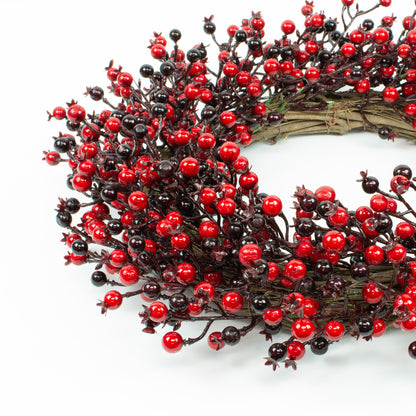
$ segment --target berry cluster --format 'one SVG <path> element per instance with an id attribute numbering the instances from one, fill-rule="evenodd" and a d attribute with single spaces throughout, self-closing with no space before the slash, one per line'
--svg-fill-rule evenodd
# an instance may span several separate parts
<path id="1" fill-rule="evenodd" d="M 71 169 L 66 185 L 84 196 L 85 203 L 75 198 L 59 199 L 56 218 L 59 225 L 67 229 L 63 241 L 70 249 L 66 264 L 94 263 L 96 268 L 91 277 L 94 286 L 113 285 L 99 304 L 103 313 L 120 307 L 125 297 L 140 296 L 145 304 L 140 314 L 145 332 L 154 333 L 156 327 L 170 325 L 174 329 L 163 336 L 163 347 L 171 353 L 207 337 L 209 346 L 216 350 L 236 344 L 255 327 L 269 340 L 284 328 L 291 333 L 287 340 L 270 345 L 266 364 L 276 367 L 280 361 L 295 368 L 307 345 L 318 356 L 346 334 L 367 339 L 381 336 L 390 324 L 407 331 L 416 330 L 416 213 L 405 198 L 407 192 L 416 188 L 410 167 L 401 164 L 394 169 L 389 193 L 379 189 L 379 180 L 361 171 L 362 190 L 371 196 L 369 204 L 350 211 L 337 199 L 334 189 L 325 185 L 313 192 L 302 187 L 295 191 L 296 217 L 290 227 L 278 196 L 260 193 L 257 176 L 246 157 L 240 155 L 240 145 L 249 145 L 258 128 L 278 126 L 292 109 L 307 108 L 319 96 L 325 94 L 333 100 L 353 91 L 363 96 L 358 107 L 364 122 L 383 138 L 393 138 L 397 134 L 388 126 L 377 126 L 368 120 L 365 110 L 370 103 L 393 108 L 398 119 L 416 127 L 416 46 L 415 13 L 403 20 L 403 32 L 394 44 L 390 28 L 396 19 L 386 16 L 377 29 L 369 18 L 351 31 L 354 20 L 377 7 L 390 5 L 390 0 L 381 0 L 371 10 L 352 13 L 353 0 L 342 0 L 342 31 L 337 31 L 338 22 L 314 11 L 312 1 L 302 7 L 306 25 L 301 34 L 290 20 L 282 22 L 283 37 L 268 44 L 264 40 L 264 21 L 259 12 L 227 29 L 228 41 L 218 44 L 212 16 L 205 19 L 203 29 L 219 47 L 217 70 L 207 67 L 207 48 L 201 43 L 184 53 L 178 46 L 181 32 L 175 29 L 168 34 L 174 45 L 169 53 L 165 36 L 155 33 L 149 47 L 151 56 L 160 63 L 158 70 L 148 64 L 141 66 L 139 80 L 111 63 L 106 69 L 111 93 L 119 102 L 111 103 L 100 87 L 87 88 L 85 95 L 108 106 L 106 110 L 90 114 L 73 99 L 66 107 L 56 107 L 49 117 L 65 121 L 68 132 L 54 137 L 54 150 L 45 152 L 45 161 L 52 166 L 66 161 Z M 184 339 L 178 331 L 187 320 L 207 323 L 200 337 Z M 228 322 L 222 330 L 207 334 L 213 322 Z M 409 347 L 409 354 L 416 359 L 416 342 Z M 296 41 L 289 37 L 296 32 Z"/>

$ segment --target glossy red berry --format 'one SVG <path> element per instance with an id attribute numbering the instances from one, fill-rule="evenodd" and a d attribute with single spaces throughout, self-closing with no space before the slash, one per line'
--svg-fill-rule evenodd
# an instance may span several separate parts
<path id="1" fill-rule="evenodd" d="M 322 240 L 322 244 L 325 250 L 331 252 L 340 252 L 344 249 L 346 241 L 344 236 L 341 232 L 337 231 L 328 231 L 324 236 Z"/>
<path id="2" fill-rule="evenodd" d="M 300 281 L 305 277 L 307 269 L 306 268 L 305 264 L 301 261 L 297 259 L 293 259 L 288 262 L 285 267 L 282 273 L 291 280 L 296 282 Z"/>
<path id="3" fill-rule="evenodd" d="M 240 153 L 240 149 L 239 149 L 238 145 L 233 142 L 226 142 L 221 145 L 221 146 L 219 150 L 219 154 L 222 160 L 226 163 L 232 163 L 236 161 Z"/>
<path id="4" fill-rule="evenodd" d="M 194 288 L 193 291 L 194 296 L 208 302 L 213 300 L 215 296 L 215 289 L 214 287 L 211 283 L 204 281 L 197 283 Z"/>
<path id="5" fill-rule="evenodd" d="M 149 307 L 149 318 L 154 322 L 159 322 L 157 323 L 163 322 L 165 321 L 168 315 L 168 309 L 166 305 L 164 303 L 160 302 L 153 302 Z"/>
<path id="6" fill-rule="evenodd" d="M 315 326 L 311 320 L 306 318 L 300 318 L 295 321 L 292 325 L 291 330 L 292 336 L 293 336 L 300 341 L 305 342 L 310 340 L 314 336 L 315 332 Z"/>
<path id="7" fill-rule="evenodd" d="M 91 187 L 92 183 L 92 181 L 90 177 L 79 174 L 78 174 L 74 176 L 72 180 L 72 184 L 75 190 L 79 192 L 84 192 L 88 191 Z"/>
<path id="8" fill-rule="evenodd" d="M 279 308 L 268 308 L 263 314 L 263 319 L 265 323 L 271 326 L 273 326 L 277 325 L 282 321 L 283 317 L 283 313 L 281 309 Z"/>
<path id="9" fill-rule="evenodd" d="M 184 284 L 189 284 L 193 282 L 196 276 L 196 272 L 195 268 L 192 264 L 188 263 L 181 263 L 177 265 L 177 277 L 176 277 L 179 283 Z"/>
<path id="10" fill-rule="evenodd" d="M 384 260 L 384 251 L 379 247 L 375 245 L 368 246 L 365 250 L 364 254 L 366 262 L 371 265 L 377 265 L 381 264 Z"/>
<path id="11" fill-rule="evenodd" d="M 180 163 L 179 168 L 182 174 L 186 177 L 193 177 L 197 175 L 199 171 L 200 166 L 198 161 L 195 158 L 191 157 L 185 157 Z"/>
<path id="12" fill-rule="evenodd" d="M 378 28 L 373 31 L 373 39 L 376 44 L 383 44 L 387 42 L 389 38 L 389 34 L 385 28 L 381 27 Z"/>
<path id="13" fill-rule="evenodd" d="M 305 348 L 303 344 L 301 342 L 297 341 L 293 341 L 288 345 L 287 350 L 287 355 L 289 359 L 294 360 L 299 360 L 304 356 L 305 352 Z"/>
<path id="14" fill-rule="evenodd" d="M 138 267 L 132 264 L 128 264 L 130 265 L 123 266 L 120 270 L 119 276 L 120 278 L 121 283 L 125 285 L 126 286 L 130 286 L 136 284 L 139 280 L 140 275 Z"/>
<path id="15" fill-rule="evenodd" d="M 272 195 L 270 195 L 265 198 L 262 203 L 262 208 L 263 210 L 266 215 L 274 217 L 280 214 L 282 210 L 282 203 L 279 197 Z"/>
<path id="16" fill-rule="evenodd" d="M 81 106 L 77 104 L 72 104 L 69 108 L 67 112 L 67 116 L 70 121 L 75 123 L 79 123 L 83 121 L 85 119 L 86 113 L 85 109 Z"/>
<path id="17" fill-rule="evenodd" d="M 399 94 L 396 88 L 394 87 L 386 87 L 383 91 L 382 95 L 385 102 L 390 103 L 397 101 Z"/>
<path id="18" fill-rule="evenodd" d="M 371 197 L 370 203 L 370 207 L 376 212 L 383 212 L 387 210 L 388 204 L 387 198 L 383 195 L 379 194 L 376 194 Z"/>
<path id="19" fill-rule="evenodd" d="M 385 322 L 381 319 L 379 318 L 375 318 L 373 322 L 374 328 L 372 334 L 373 337 L 378 337 L 382 336 L 385 332 L 386 330 L 386 326 Z"/>
<path id="20" fill-rule="evenodd" d="M 178 333 L 173 331 L 167 333 L 163 336 L 162 343 L 163 348 L 168 352 L 173 353 L 177 352 L 181 350 L 184 344 L 182 336 Z"/>
<path id="21" fill-rule="evenodd" d="M 216 207 L 219 214 L 224 217 L 228 217 L 233 215 L 235 211 L 236 207 L 236 204 L 234 200 L 230 198 L 223 198 L 216 203 Z"/>
<path id="22" fill-rule="evenodd" d="M 401 222 L 396 225 L 395 234 L 399 237 L 404 240 L 409 239 L 414 236 L 415 231 L 414 227 L 409 223 L 405 222 Z"/>
<path id="23" fill-rule="evenodd" d="M 222 300 L 222 305 L 225 311 L 229 313 L 235 313 L 241 310 L 244 304 L 244 299 L 242 295 L 240 293 L 236 292 L 228 292 L 223 295 Z"/>
<path id="24" fill-rule="evenodd" d="M 293 21 L 289 20 L 282 21 L 281 28 L 284 34 L 288 35 L 293 33 L 295 31 L 296 27 Z"/>
<path id="25" fill-rule="evenodd" d="M 365 302 L 369 303 L 370 304 L 375 304 L 379 303 L 382 299 L 384 295 L 383 291 L 381 290 L 377 284 L 373 282 L 369 282 L 363 287 L 362 292 L 362 296 Z"/>
<path id="26" fill-rule="evenodd" d="M 324 330 L 326 338 L 331 341 L 336 341 L 340 340 L 343 336 L 345 331 L 343 324 L 341 322 L 334 320 L 333 320 L 326 323 Z"/>
<path id="27" fill-rule="evenodd" d="M 199 234 L 201 238 L 217 238 L 219 234 L 220 230 L 220 229 L 217 223 L 213 221 L 207 220 L 209 221 L 202 222 L 200 226 L 199 227 Z"/>
<path id="28" fill-rule="evenodd" d="M 244 266 L 248 267 L 251 266 L 252 262 L 257 260 L 260 259 L 262 254 L 261 250 L 259 246 L 255 244 L 247 244 L 243 246 L 242 246 L 239 251 L 239 257 L 240 263 Z"/>
<path id="29" fill-rule="evenodd" d="M 395 244 L 393 248 L 392 248 L 386 252 L 387 259 L 393 264 L 399 264 L 403 262 L 406 258 L 406 254 L 407 254 L 405 247 L 401 244 L 397 243 L 398 244 Z"/>
<path id="30" fill-rule="evenodd" d="M 221 349 L 225 346 L 225 343 L 222 341 L 221 336 L 222 335 L 220 331 L 213 331 L 208 337 L 208 344 L 210 348 L 216 351 L 220 350 Z"/>
<path id="31" fill-rule="evenodd" d="M 327 201 L 334 202 L 335 200 L 335 192 L 333 188 L 328 186 L 321 186 L 314 193 L 318 200 L 318 202 Z"/>
<path id="32" fill-rule="evenodd" d="M 128 203 L 131 209 L 132 209 L 136 211 L 141 211 L 145 210 L 148 204 L 148 197 L 144 192 L 140 191 L 134 191 L 129 195 L 128 199 Z"/>
<path id="33" fill-rule="evenodd" d="M 121 294 L 118 291 L 112 290 L 108 292 L 107 292 L 104 298 L 104 306 L 108 309 L 113 310 L 118 308 L 121 306 L 123 298 Z"/>
<path id="34" fill-rule="evenodd" d="M 236 117 L 234 113 L 230 111 L 225 111 L 220 114 L 220 120 L 221 124 L 228 128 L 230 128 L 234 126 L 236 122 Z"/>

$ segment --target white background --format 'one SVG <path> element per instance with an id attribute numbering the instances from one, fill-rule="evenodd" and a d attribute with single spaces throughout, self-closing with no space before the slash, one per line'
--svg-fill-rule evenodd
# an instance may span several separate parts
<path id="1" fill-rule="evenodd" d="M 199 42 L 212 43 L 202 30 L 202 17 L 215 14 L 218 40 L 226 39 L 226 27 L 250 16 L 252 9 L 261 10 L 266 18 L 266 39 L 271 40 L 280 36 L 280 22 L 288 17 L 299 21 L 302 1 L 250 1 L 228 2 L 215 0 L 195 2 L 173 1 L 71 1 L 66 2 L 28 1 L 0 3 L 1 94 L 0 125 L 1 130 L 0 253 L 1 286 L 0 291 L 0 411 L 5 415 L 135 414 L 163 415 L 264 414 L 289 412 L 315 414 L 384 413 L 408 409 L 414 393 L 416 363 L 408 357 L 407 346 L 416 336 L 395 331 L 370 343 L 347 339 L 336 345 L 322 358 L 308 352 L 296 371 L 281 369 L 275 373 L 263 365 L 268 346 L 256 332 L 244 338 L 237 347 L 215 352 L 209 349 L 204 341 L 173 355 L 165 353 L 160 346 L 161 331 L 156 337 L 142 333 L 138 321 L 136 300 L 126 301 L 121 309 L 102 317 L 96 304 L 108 289 L 92 287 L 89 280 L 91 270 L 87 267 L 64 266 L 63 259 L 66 250 L 60 242 L 61 229 L 56 225 L 53 212 L 58 196 L 68 197 L 70 193 L 65 184 L 67 166 L 50 167 L 41 161 L 42 151 L 52 148 L 52 136 L 64 127 L 57 122 L 47 123 L 45 112 L 74 98 L 87 103 L 88 111 L 94 108 L 93 102 L 81 98 L 86 86 L 108 85 L 103 69 L 111 58 L 137 76 L 140 65 L 152 61 L 146 48 L 154 30 L 166 35 L 174 26 L 182 30 L 184 51 Z M 260 186 L 264 191 L 280 195 L 288 211 L 295 186 L 305 184 L 311 190 L 326 183 L 338 189 L 338 197 L 351 208 L 369 202 L 357 181 L 360 170 L 369 169 L 387 189 L 392 169 L 399 163 L 407 163 L 416 170 L 415 146 L 402 140 L 392 143 L 382 142 L 375 134 L 363 133 L 337 137 L 292 138 L 274 146 L 256 145 L 244 151 L 260 178 Z M 414 8 L 413 0 L 393 0 L 394 14 L 402 18 Z M 340 9 L 340 1 L 316 0 L 317 10 L 324 10 L 334 18 Z M 195 328 L 185 328 L 185 336 L 196 335 Z M 361 4 L 372 5 L 375 1 L 362 0 Z M 218 53 L 212 46 L 211 57 Z"/>

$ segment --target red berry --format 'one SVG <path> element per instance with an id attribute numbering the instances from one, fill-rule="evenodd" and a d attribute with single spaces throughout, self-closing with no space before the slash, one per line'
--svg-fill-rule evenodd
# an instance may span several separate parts
<path id="1" fill-rule="evenodd" d="M 371 265 L 377 265 L 381 264 L 384 260 L 384 251 L 379 247 L 375 245 L 371 245 L 365 249 L 365 253 L 364 254 L 366 262 Z"/>
<path id="2" fill-rule="evenodd" d="M 121 306 L 123 298 L 121 294 L 118 291 L 112 290 L 108 292 L 107 292 L 104 298 L 104 306 L 108 309 L 113 310 L 118 308 Z"/>
<path id="3" fill-rule="evenodd" d="M 314 67 L 310 67 L 306 70 L 305 74 L 305 78 L 310 82 L 312 83 L 318 81 L 320 77 L 320 73 L 318 69 Z"/>
<path id="4" fill-rule="evenodd" d="M 333 226 L 338 227 L 342 227 L 348 224 L 349 220 L 349 216 L 347 211 L 343 208 L 338 208 L 334 214 L 329 216 L 328 215 L 328 220 Z"/>
<path id="5" fill-rule="evenodd" d="M 196 272 L 195 268 L 192 264 L 188 263 L 181 263 L 177 265 L 177 275 L 176 277 L 179 283 L 184 284 L 189 284 L 193 282 L 196 276 Z"/>
<path id="6" fill-rule="evenodd" d="M 172 237 L 171 238 L 171 242 L 172 248 L 176 249 L 177 250 L 185 250 L 189 247 L 190 241 L 189 235 L 185 233 L 181 233 Z"/>
<path id="7" fill-rule="evenodd" d="M 73 178 L 72 180 L 72 184 L 75 190 L 79 192 L 85 192 L 89 190 L 92 184 L 92 182 L 91 178 L 80 174 L 76 174 Z"/>
<path id="8" fill-rule="evenodd" d="M 294 360 L 298 360 L 302 358 L 304 356 L 305 352 L 305 348 L 303 344 L 301 342 L 297 341 L 293 341 L 288 345 L 287 350 L 287 355 L 289 359 Z"/>
<path id="9" fill-rule="evenodd" d="M 383 212 L 387 210 L 388 204 L 387 198 L 383 195 L 379 194 L 376 194 L 371 197 L 370 204 L 371 208 L 376 212 Z"/>
<path id="10" fill-rule="evenodd" d="M 363 32 L 359 30 L 353 30 L 350 34 L 350 40 L 355 44 L 360 44 L 364 42 L 365 38 L 365 36 Z"/>
<path id="11" fill-rule="evenodd" d="M 346 241 L 344 236 L 341 232 L 337 231 L 328 231 L 324 236 L 322 240 L 322 244 L 325 250 L 331 252 L 335 252 L 339 253 L 340 252 L 344 249 Z"/>
<path id="12" fill-rule="evenodd" d="M 128 200 L 128 204 L 130 208 L 136 211 L 141 211 L 145 210 L 148 204 L 148 198 L 146 194 L 144 192 L 140 191 L 134 191 L 129 195 Z"/>
<path id="13" fill-rule="evenodd" d="M 416 314 L 413 312 L 411 312 L 409 317 L 407 320 L 400 322 L 400 328 L 406 332 L 412 332 L 416 330 Z"/>
<path id="14" fill-rule="evenodd" d="M 410 296 L 406 294 L 397 295 L 393 303 L 393 307 L 394 309 L 399 308 L 403 306 L 406 306 L 410 312 L 414 312 L 416 308 L 416 301 Z"/>
<path id="15" fill-rule="evenodd" d="M 281 309 L 279 308 L 268 308 L 263 314 L 263 319 L 266 324 L 273 326 L 277 325 L 282 321 L 283 317 L 283 313 Z"/>
<path id="16" fill-rule="evenodd" d="M 399 94 L 396 88 L 392 87 L 386 87 L 383 91 L 383 99 L 388 103 L 392 103 L 398 100 Z"/>
<path id="17" fill-rule="evenodd" d="M 234 200 L 230 198 L 223 198 L 216 203 L 216 207 L 219 214 L 224 217 L 232 216 L 234 213 L 236 208 L 236 204 Z"/>
<path id="18" fill-rule="evenodd" d="M 262 254 L 261 250 L 258 245 L 254 244 L 246 244 L 240 248 L 239 253 L 239 259 L 242 265 L 247 267 L 251 266 L 251 263 L 256 260 L 260 259 Z"/>
<path id="19" fill-rule="evenodd" d="M 233 77 L 238 74 L 238 69 L 237 65 L 233 62 L 228 62 L 224 65 L 223 70 L 224 74 L 229 77 Z"/>
<path id="20" fill-rule="evenodd" d="M 182 174 L 186 177 L 192 177 L 197 175 L 199 171 L 199 167 L 200 167 L 199 163 L 195 158 L 191 157 L 185 157 L 180 163 L 179 168 Z"/>
<path id="21" fill-rule="evenodd" d="M 162 341 L 162 345 L 165 350 L 170 353 L 174 353 L 180 351 L 184 344 L 182 336 L 178 333 L 173 331 L 169 332 L 164 335 Z"/>
<path id="22" fill-rule="evenodd" d="M 200 194 L 199 195 L 199 199 L 202 204 L 207 205 L 211 205 L 216 199 L 216 194 L 214 190 L 210 188 L 203 188 Z"/>
<path id="23" fill-rule="evenodd" d="M 197 99 L 201 96 L 202 92 L 201 89 L 193 84 L 188 84 L 185 88 L 185 95 L 187 99 L 192 101 Z"/>
<path id="24" fill-rule="evenodd" d="M 410 182 L 409 179 L 402 175 L 397 175 L 392 178 L 392 179 L 390 183 L 391 190 L 395 193 L 400 195 L 406 193 L 410 186 Z"/>
<path id="25" fill-rule="evenodd" d="M 319 309 L 319 303 L 314 299 L 307 297 L 305 297 L 305 303 L 303 309 L 304 317 L 309 318 L 313 318 L 317 313 Z"/>
<path id="26" fill-rule="evenodd" d="M 355 216 L 358 221 L 362 223 L 363 222 L 368 219 L 373 217 L 373 212 L 369 207 L 365 206 L 362 206 L 356 209 Z"/>
<path id="27" fill-rule="evenodd" d="M 277 264 L 273 262 L 268 262 L 268 281 L 272 282 L 276 280 L 278 278 L 279 274 L 279 268 Z"/>
<path id="28" fill-rule="evenodd" d="M 46 162 L 51 166 L 55 166 L 59 164 L 61 158 L 59 153 L 55 151 L 50 151 L 46 153 L 45 158 Z"/>
<path id="29" fill-rule="evenodd" d="M 341 48 L 341 52 L 344 57 L 349 58 L 353 57 L 356 51 L 356 48 L 353 43 L 348 42 L 344 44 L 343 44 Z"/>
<path id="30" fill-rule="evenodd" d="M 236 161 L 240 153 L 240 149 L 239 149 L 238 145 L 233 142 L 226 142 L 221 145 L 221 146 L 219 150 L 219 154 L 222 160 L 226 163 L 232 163 Z"/>
<path id="31" fill-rule="evenodd" d="M 264 69 L 266 74 L 271 75 L 276 75 L 278 72 L 280 68 L 280 65 L 277 59 L 271 58 L 269 59 L 267 59 L 264 63 Z"/>
<path id="32" fill-rule="evenodd" d="M 114 250 L 113 250 L 110 256 L 110 264 L 114 267 L 120 268 L 121 267 L 125 265 L 128 260 L 128 258 L 126 252 L 122 250 L 118 249 Z"/>
<path id="33" fill-rule="evenodd" d="M 120 72 L 117 78 L 117 83 L 122 87 L 130 87 L 133 81 L 133 78 L 131 74 L 126 72 Z"/>
<path id="34" fill-rule="evenodd" d="M 209 150 L 215 147 L 216 141 L 215 137 L 212 134 L 208 133 L 202 133 L 198 138 L 197 142 L 199 147 L 203 150 Z"/>
<path id="35" fill-rule="evenodd" d="M 119 275 L 121 283 L 122 283 L 126 286 L 130 286 L 136 284 L 139 280 L 139 270 L 136 265 L 130 264 L 121 268 Z"/>
<path id="36" fill-rule="evenodd" d="M 314 336 L 315 332 L 315 326 L 312 321 L 306 318 L 300 318 L 295 321 L 292 325 L 291 330 L 292 335 L 300 341 L 301 341 L 305 342 L 310 340 Z"/>
<path id="37" fill-rule="evenodd" d="M 328 340 L 332 341 L 336 341 L 340 340 L 343 336 L 345 331 L 342 323 L 338 321 L 334 320 L 327 322 L 324 329 L 325 335 Z"/>
<path id="38" fill-rule="evenodd" d="M 244 304 L 244 299 L 242 295 L 240 293 L 236 292 L 228 292 L 223 295 L 222 300 L 222 305 L 225 311 L 231 313 L 235 313 L 241 310 Z"/>
<path id="39" fill-rule="evenodd" d="M 370 304 L 376 304 L 381 301 L 384 295 L 383 291 L 378 287 L 376 283 L 372 282 L 369 282 L 363 287 L 362 292 L 362 296 L 365 302 L 369 303 Z"/>
<path id="40" fill-rule="evenodd" d="M 280 214 L 282 210 L 282 204 L 281 200 L 277 196 L 271 195 L 266 197 L 263 201 L 262 206 L 263 211 L 266 215 L 274 217 Z"/>
<path id="41" fill-rule="evenodd" d="M 203 281 L 196 284 L 193 290 L 193 295 L 198 298 L 202 298 L 204 300 L 211 301 L 214 299 L 215 295 L 215 290 L 214 286 L 210 283 L 205 281 Z"/>
<path id="42" fill-rule="evenodd" d="M 230 111 L 223 111 L 220 115 L 220 120 L 221 124 L 228 128 L 230 128 L 234 126 L 236 122 L 236 117 L 234 113 Z"/>
<path id="43" fill-rule="evenodd" d="M 65 118 L 66 116 L 66 111 L 63 107 L 57 106 L 59 107 L 54 108 L 53 113 L 52 112 L 53 116 L 54 117 L 58 120 L 61 120 Z"/>
<path id="44" fill-rule="evenodd" d="M 382 27 L 378 27 L 380 28 L 375 29 L 373 33 L 373 39 L 375 43 L 379 44 L 383 44 L 387 42 L 389 38 L 389 35 L 388 31 L 384 28 Z"/>
<path id="45" fill-rule="evenodd" d="M 174 135 L 174 141 L 177 146 L 184 146 L 188 144 L 191 140 L 191 135 L 188 131 L 184 130 L 178 130 Z"/>
<path id="46" fill-rule="evenodd" d="M 295 282 L 297 282 L 301 280 L 305 277 L 306 273 L 306 268 L 305 264 L 301 261 L 297 259 L 291 259 L 286 265 L 282 273 L 291 280 Z"/>
<path id="47" fill-rule="evenodd" d="M 80 123 L 81 122 L 85 119 L 86 113 L 85 109 L 81 106 L 77 104 L 72 104 L 69 108 L 67 112 L 68 119 L 72 122 L 76 123 Z"/>
<path id="48" fill-rule="evenodd" d="M 382 336 L 385 332 L 386 330 L 386 326 L 385 322 L 381 319 L 379 318 L 375 318 L 373 322 L 374 328 L 372 334 L 373 337 L 378 337 Z"/>
<path id="49" fill-rule="evenodd" d="M 362 78 L 355 84 L 355 90 L 360 94 L 366 94 L 370 89 L 370 82 L 368 79 Z"/>
<path id="50" fill-rule="evenodd" d="M 168 315 L 168 309 L 166 305 L 164 303 L 160 302 L 153 302 L 149 307 L 149 318 L 154 322 L 159 322 L 157 323 L 165 322 L 166 319 Z"/>
<path id="51" fill-rule="evenodd" d="M 208 344 L 210 348 L 217 351 L 221 349 L 225 346 L 225 344 L 221 339 L 221 332 L 217 331 L 213 332 L 208 336 Z"/>
<path id="52" fill-rule="evenodd" d="M 165 57 L 166 55 L 166 51 L 163 45 L 159 44 L 154 44 L 150 49 L 152 57 L 156 59 L 161 59 Z"/>
<path id="53" fill-rule="evenodd" d="M 109 117 L 105 123 L 105 128 L 108 132 L 113 133 L 118 133 L 121 127 L 121 122 L 118 118 L 114 117 Z"/>
<path id="54" fill-rule="evenodd" d="M 404 246 L 398 243 L 394 245 L 394 247 L 386 252 L 387 259 L 393 264 L 399 264 L 403 262 L 405 260 L 407 252 Z"/>
<path id="55" fill-rule="evenodd" d="M 335 193 L 334 189 L 328 186 L 322 186 L 317 189 L 314 193 L 318 200 L 318 202 L 327 201 L 334 202 L 335 200 Z"/>
<path id="56" fill-rule="evenodd" d="M 413 237 L 415 231 L 414 227 L 410 224 L 406 222 L 402 222 L 398 223 L 395 230 L 395 234 L 402 239 L 405 240 L 410 238 Z"/>
<path id="57" fill-rule="evenodd" d="M 204 223 L 203 221 L 199 227 L 199 233 L 200 237 L 204 239 L 207 238 L 217 238 L 219 234 L 220 230 L 220 229 L 217 223 L 213 221 L 205 221 Z"/>
<path id="58" fill-rule="evenodd" d="M 282 22 L 281 27 L 282 31 L 287 35 L 291 34 L 295 31 L 296 27 L 293 21 L 289 20 L 286 20 Z"/>
<path id="59" fill-rule="evenodd" d="M 324 22 L 323 16 L 319 14 L 313 14 L 315 15 L 311 16 L 311 21 L 310 19 L 311 26 L 316 27 L 314 28 L 319 28 L 323 26 Z"/>

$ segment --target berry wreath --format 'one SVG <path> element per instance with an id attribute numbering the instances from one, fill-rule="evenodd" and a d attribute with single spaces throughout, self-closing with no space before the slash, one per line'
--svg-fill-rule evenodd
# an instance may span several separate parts
<path id="1" fill-rule="evenodd" d="M 265 364 L 275 369 L 280 363 L 295 368 L 307 345 L 318 356 L 347 334 L 368 340 L 383 335 L 390 325 L 408 332 L 416 330 L 416 214 L 405 194 L 416 189 L 410 166 L 400 165 L 393 170 L 389 193 L 380 189 L 378 179 L 362 171 L 360 181 L 364 192 L 371 195 L 370 204 L 350 211 L 337 199 L 334 189 L 325 185 L 313 192 L 301 186 L 294 192 L 296 217 L 290 226 L 278 196 L 260 193 L 257 177 L 239 148 L 261 140 L 271 141 L 291 135 L 325 133 L 343 134 L 352 129 L 375 130 L 381 139 L 416 138 L 416 12 L 402 19 L 402 31 L 395 40 L 391 28 L 397 19 L 386 15 L 378 26 L 366 15 L 379 7 L 389 7 L 392 0 L 380 0 L 367 11 L 353 6 L 354 0 L 343 0 L 340 22 L 314 10 L 313 2 L 306 2 L 301 11 L 306 19 L 300 31 L 291 20 L 283 21 L 279 40 L 265 42 L 264 21 L 259 12 L 242 21 L 241 26 L 229 25 L 224 43 L 217 42 L 213 16 L 204 19 L 203 30 L 219 48 L 216 70 L 208 66 L 207 47 L 201 43 L 186 52 L 179 48 L 180 30 L 170 30 L 171 52 L 167 52 L 167 39 L 156 32 L 148 47 L 159 68 L 142 64 L 138 81 L 111 62 L 106 69 L 112 96 L 109 100 L 101 87 L 87 88 L 85 95 L 106 105 L 106 109 L 90 115 L 75 100 L 54 109 L 48 119 L 64 120 L 70 133 L 54 137 L 54 151 L 44 151 L 47 164 L 69 163 L 67 186 L 83 195 L 84 203 L 73 197 L 59 199 L 56 221 L 67 230 L 62 241 L 70 248 L 65 264 L 96 263 L 91 279 L 95 286 L 112 286 L 99 305 L 103 313 L 121 307 L 124 297 L 141 297 L 144 303 L 140 315 L 146 333 L 155 333 L 158 325 L 174 327 L 162 337 L 162 346 L 173 353 L 206 337 L 210 347 L 216 350 L 235 345 L 248 333 L 257 328 L 268 341 L 282 330 L 289 332 L 286 341 L 270 344 Z M 203 331 L 197 338 L 183 338 L 179 331 L 183 322 L 205 322 Z M 222 331 L 209 332 L 213 322 L 224 322 Z M 409 355 L 416 359 L 416 341 L 409 346 Z M 74 225 L 76 215 L 81 224 Z"/>

